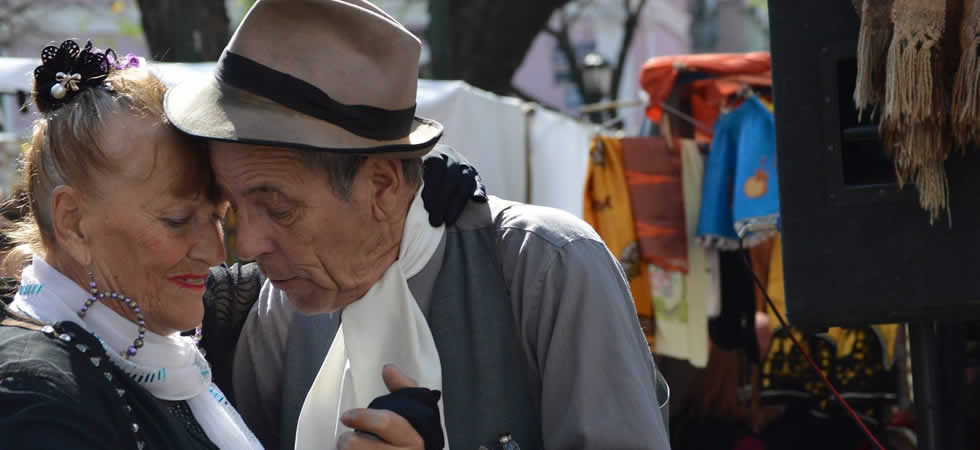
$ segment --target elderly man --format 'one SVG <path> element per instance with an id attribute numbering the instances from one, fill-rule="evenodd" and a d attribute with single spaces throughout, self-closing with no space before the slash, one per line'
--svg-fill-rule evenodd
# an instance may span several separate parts
<path id="1" fill-rule="evenodd" d="M 496 199 L 468 204 L 454 225 L 431 227 L 421 206 L 420 156 L 432 149 L 443 132 L 440 123 L 414 116 L 420 41 L 392 18 L 364 0 L 259 0 L 241 23 L 209 80 L 183 84 L 170 91 L 164 103 L 171 122 L 186 133 L 211 140 L 211 157 L 217 179 L 239 218 L 237 250 L 242 259 L 255 260 L 267 278 L 244 326 L 234 357 L 233 391 L 240 412 L 269 448 L 423 448 L 419 430 L 391 411 L 366 408 L 373 399 L 415 384 L 442 392 L 441 424 L 448 448 L 499 447 L 501 439 L 528 448 L 670 448 L 655 391 L 655 369 L 620 266 L 591 227 L 564 212 Z M 227 276 L 235 290 L 249 277 Z"/>

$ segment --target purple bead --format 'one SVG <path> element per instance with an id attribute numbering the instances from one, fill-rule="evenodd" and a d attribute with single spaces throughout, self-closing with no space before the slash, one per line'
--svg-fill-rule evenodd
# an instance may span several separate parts
<path id="1" fill-rule="evenodd" d="M 138 337 L 141 339 L 143 339 L 145 337 L 145 333 L 141 333 L 143 332 L 139 333 Z"/>
<path id="2" fill-rule="evenodd" d="M 133 311 L 138 314 L 141 313 L 141 309 L 137 306 L 133 308 Z"/>
<path id="3" fill-rule="evenodd" d="M 126 304 L 130 304 L 132 301 L 132 299 L 127 297 L 127 298 L 124 299 L 124 301 Z"/>
<path id="4" fill-rule="evenodd" d="M 141 319 L 139 320 L 138 321 L 138 325 L 143 326 L 145 326 L 145 321 Z"/>
<path id="5" fill-rule="evenodd" d="M 91 288 L 95 288 L 96 287 L 96 283 L 94 281 L 90 281 L 89 285 Z"/>
<path id="6" fill-rule="evenodd" d="M 101 299 L 105 298 L 105 293 L 100 293 L 99 292 L 98 297 Z"/>
<path id="7" fill-rule="evenodd" d="M 88 310 L 88 305 L 86 305 L 81 308 L 82 313 L 83 312 L 84 312 Z"/>
<path id="8" fill-rule="evenodd" d="M 127 352 L 129 356 L 133 356 L 137 353 L 137 349 L 135 347 L 131 346 L 127 349 Z"/>
<path id="9" fill-rule="evenodd" d="M 114 292 L 111 295 L 112 298 L 117 298 L 119 297 L 118 293 Z"/>

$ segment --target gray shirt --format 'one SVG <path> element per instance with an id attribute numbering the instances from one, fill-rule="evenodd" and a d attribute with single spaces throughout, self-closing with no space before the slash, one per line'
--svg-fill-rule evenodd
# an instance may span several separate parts
<path id="1" fill-rule="evenodd" d="M 626 278 L 619 264 L 590 226 L 566 213 L 548 208 L 518 204 L 505 210 L 505 217 L 498 222 L 498 253 L 524 355 L 530 371 L 528 378 L 540 391 L 542 437 L 546 448 L 635 448 L 666 449 L 670 446 L 656 396 L 654 363 L 639 325 Z M 267 283 L 247 320 L 236 351 L 234 367 L 234 387 L 240 413 L 259 435 L 280 441 L 283 449 L 292 447 L 299 412 L 339 325 L 339 313 L 310 316 L 298 314 L 286 303 L 284 294 Z M 443 262 L 444 244 L 421 272 L 409 280 L 409 286 L 428 319 L 432 288 Z"/>

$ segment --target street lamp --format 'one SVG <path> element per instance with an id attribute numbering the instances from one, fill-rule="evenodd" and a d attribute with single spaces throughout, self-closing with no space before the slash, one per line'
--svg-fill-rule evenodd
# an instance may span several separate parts
<path id="1" fill-rule="evenodd" d="M 597 103 L 606 99 L 612 76 L 612 69 L 606 60 L 598 52 L 590 52 L 583 58 L 582 69 L 582 77 L 584 92 L 584 104 L 590 104 Z M 589 114 L 590 121 L 597 123 L 602 123 L 609 118 L 609 111 L 600 111 Z"/>
<path id="2" fill-rule="evenodd" d="M 584 56 L 582 73 L 587 103 L 592 103 L 603 100 L 607 97 L 612 75 L 612 69 L 608 63 L 602 55 L 596 52 L 591 52 Z"/>

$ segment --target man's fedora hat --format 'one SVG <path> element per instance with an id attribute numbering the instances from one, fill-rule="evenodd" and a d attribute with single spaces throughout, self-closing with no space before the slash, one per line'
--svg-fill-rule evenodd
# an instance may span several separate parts
<path id="1" fill-rule="evenodd" d="M 226 47 L 210 76 L 180 83 L 168 92 L 163 103 L 170 122 L 184 133 L 207 139 L 317 151 L 397 157 L 420 156 L 433 147 L 442 135 L 442 125 L 435 121 L 415 116 L 420 41 L 394 19 L 365 0 L 258 0 L 248 13 Z"/>

